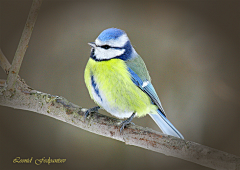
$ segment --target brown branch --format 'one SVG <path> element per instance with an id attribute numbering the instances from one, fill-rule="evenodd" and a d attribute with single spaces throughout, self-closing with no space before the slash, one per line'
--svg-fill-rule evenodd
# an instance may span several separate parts
<path id="1" fill-rule="evenodd" d="M 6 58 L 1 49 L 0 50 L 0 65 L 7 75 L 9 71 L 9 70 L 11 66 L 11 65 Z"/>
<path id="2" fill-rule="evenodd" d="M 33 28 L 37 18 L 38 12 L 40 8 L 42 1 L 43 0 L 33 0 L 33 2 L 27 19 L 22 35 L 18 46 L 13 60 L 12 65 L 9 71 L 9 74 L 7 80 L 7 88 L 9 91 L 13 91 L 21 65 L 22 61 L 26 51 L 31 35 Z"/>
<path id="3" fill-rule="evenodd" d="M 17 109 L 27 110 L 46 115 L 78 127 L 93 133 L 114 139 L 124 142 L 127 144 L 136 146 L 182 159 L 202 165 L 210 168 L 217 169 L 240 170 L 240 157 L 230 154 L 205 146 L 189 141 L 184 140 L 163 134 L 163 133 L 155 131 L 149 128 L 139 127 L 141 126 L 132 125 L 124 130 L 122 134 L 119 133 L 120 128 L 119 126 L 121 122 L 120 120 L 97 113 L 92 113 L 84 123 L 84 112 L 87 110 L 74 104 L 62 97 L 55 96 L 34 90 L 30 89 L 24 82 L 18 81 L 16 84 L 16 90 L 13 96 L 6 95 L 7 91 L 6 88 L 0 87 L 0 105 L 11 107 Z"/>
<path id="4" fill-rule="evenodd" d="M 0 65 L 7 75 L 8 75 L 9 71 L 9 70 L 11 67 L 11 65 L 1 50 L 0 48 Z M 4 80 L 0 79 L 0 86 L 6 86 L 6 80 Z M 17 82 L 23 82 L 25 83 L 23 79 L 22 80 L 18 74 L 17 78 Z"/>

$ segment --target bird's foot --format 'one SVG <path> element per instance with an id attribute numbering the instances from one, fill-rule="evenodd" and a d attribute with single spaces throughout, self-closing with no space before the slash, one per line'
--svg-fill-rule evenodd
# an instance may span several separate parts
<path id="1" fill-rule="evenodd" d="M 98 106 L 91 108 L 87 110 L 84 114 L 84 123 L 89 114 L 91 114 L 93 112 L 99 112 L 97 111 L 101 108 Z"/>
<path id="2" fill-rule="evenodd" d="M 131 122 L 135 115 L 135 113 L 133 113 L 129 118 L 123 121 L 122 120 L 120 131 L 121 134 L 125 126 L 131 124 L 136 125 L 132 122 Z"/>

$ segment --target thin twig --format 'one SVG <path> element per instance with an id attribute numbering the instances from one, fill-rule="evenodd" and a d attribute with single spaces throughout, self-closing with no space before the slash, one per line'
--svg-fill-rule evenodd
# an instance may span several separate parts
<path id="1" fill-rule="evenodd" d="M 11 107 L 17 109 L 27 110 L 46 115 L 70 124 L 90 132 L 124 142 L 127 144 L 136 146 L 182 159 L 202 165 L 210 168 L 217 169 L 240 170 L 240 157 L 205 146 L 189 141 L 184 140 L 170 136 L 164 134 L 153 130 L 149 128 L 144 128 L 139 126 L 133 125 L 125 129 L 121 135 L 120 132 L 120 120 L 97 113 L 91 114 L 84 123 L 84 112 L 87 110 L 70 102 L 64 98 L 29 89 L 23 82 L 18 81 L 16 84 L 17 86 L 15 94 L 12 96 L 5 95 L 4 87 L 0 87 L 0 105 Z"/>
<path id="2" fill-rule="evenodd" d="M 11 67 L 11 65 L 5 56 L 2 52 L 0 48 L 0 64 L 3 69 L 7 75 L 8 75 L 10 67 Z M 29 89 L 31 89 L 31 87 L 29 87 L 25 82 L 23 79 L 22 80 L 18 74 L 17 78 L 17 82 L 20 83 L 25 84 L 27 86 L 28 86 Z M 4 80 L 0 79 L 0 86 L 6 86 L 6 81 L 8 80 Z M 11 92 L 8 91 L 10 95 L 11 95 Z"/>
<path id="3" fill-rule="evenodd" d="M 9 74 L 7 80 L 7 88 L 9 91 L 13 91 L 15 83 L 17 79 L 18 74 L 21 66 L 22 61 L 26 51 L 31 35 L 33 28 L 37 18 L 38 12 L 40 8 L 42 1 L 43 0 L 33 0 L 33 2 L 27 19 L 22 35 L 17 49 L 13 60 L 12 65 L 9 71 Z"/>
<path id="4" fill-rule="evenodd" d="M 0 66 L 2 67 L 6 74 L 8 74 L 10 67 L 11 69 L 11 64 L 9 62 L 6 58 L 1 49 L 0 50 Z"/>

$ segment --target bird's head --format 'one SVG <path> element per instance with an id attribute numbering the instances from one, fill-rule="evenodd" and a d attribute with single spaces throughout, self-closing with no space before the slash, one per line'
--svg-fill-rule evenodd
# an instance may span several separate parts
<path id="1" fill-rule="evenodd" d="M 123 60 L 127 60 L 133 57 L 136 52 L 133 48 L 127 35 L 125 32 L 119 29 L 115 28 L 111 28 L 104 30 L 97 38 L 94 42 L 88 43 L 92 48 L 91 55 L 90 57 L 97 61 L 101 61 L 108 60 L 115 58 L 118 58 Z"/>

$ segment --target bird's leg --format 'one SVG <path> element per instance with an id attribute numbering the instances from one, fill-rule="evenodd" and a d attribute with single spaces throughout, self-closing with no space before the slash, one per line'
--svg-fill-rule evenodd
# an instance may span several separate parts
<path id="1" fill-rule="evenodd" d="M 134 117 L 136 113 L 134 112 L 129 118 L 123 121 L 122 121 L 122 123 L 121 123 L 120 134 L 126 125 L 130 124 L 130 123 L 132 123 L 131 121 L 132 121 L 132 120 Z M 134 124 L 134 123 L 133 124 Z"/>
<path id="2" fill-rule="evenodd" d="M 88 109 L 84 114 L 84 123 L 85 121 L 85 120 L 88 116 L 90 114 L 93 112 L 99 112 L 97 111 L 101 108 L 99 106 L 95 106 L 95 107 Z"/>

